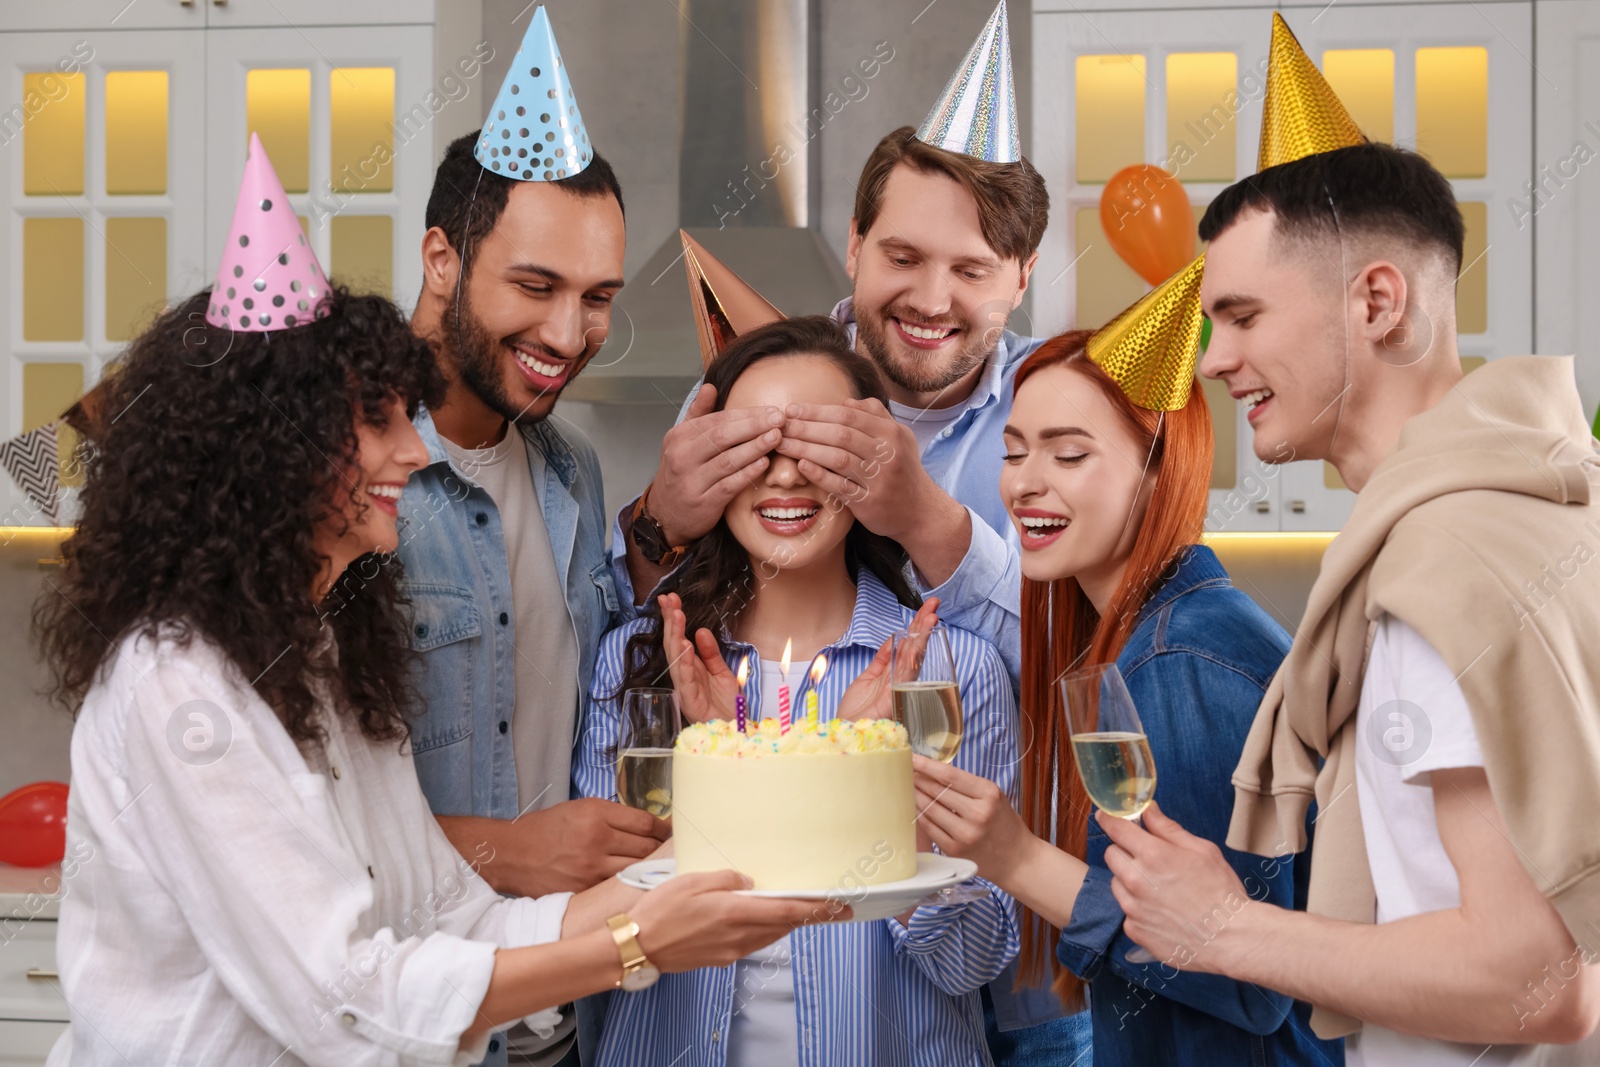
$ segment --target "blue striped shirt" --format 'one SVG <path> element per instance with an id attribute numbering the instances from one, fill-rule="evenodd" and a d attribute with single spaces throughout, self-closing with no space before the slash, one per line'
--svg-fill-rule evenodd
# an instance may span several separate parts
<path id="1" fill-rule="evenodd" d="M 997 977 L 1019 947 L 1014 901 L 991 885 L 990 897 L 953 906 L 917 909 L 907 927 L 894 920 L 808 927 L 789 936 L 795 993 L 797 1042 L 801 1067 L 939 1067 L 990 1064 L 978 988 Z M 599 1056 L 600 1067 L 724 1067 L 735 1004 L 751 994 L 735 988 L 735 966 L 667 975 L 646 991 L 612 995 Z M 1015 802 L 1017 753 L 1016 710 L 1008 673 L 994 645 L 968 632 L 949 628 L 964 718 L 964 736 L 954 764 L 997 782 Z M 627 638 L 654 620 L 637 619 L 608 633 L 602 641 L 573 775 L 576 795 L 615 798 L 614 757 Z M 864 670 L 890 632 L 906 627 L 914 616 L 875 575 L 863 568 L 857 575 L 857 598 L 848 630 L 828 649 L 829 669 L 818 690 L 820 718 L 830 719 L 848 684 Z M 755 652 L 752 646 L 724 639 L 723 654 L 731 666 Z M 747 683 L 748 704 L 760 718 L 760 671 Z M 796 690 L 795 707 L 803 709 L 811 684 L 807 675 Z M 773 815 L 774 832 L 781 832 L 781 816 Z"/>

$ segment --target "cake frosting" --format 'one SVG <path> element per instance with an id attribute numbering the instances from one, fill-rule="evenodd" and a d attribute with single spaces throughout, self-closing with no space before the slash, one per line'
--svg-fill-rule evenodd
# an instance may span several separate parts
<path id="1" fill-rule="evenodd" d="M 684 873 L 734 868 L 751 878 L 757 890 L 844 890 L 910 878 L 917 869 L 910 745 L 903 725 L 884 720 L 810 722 L 803 717 L 781 734 L 776 719 L 764 719 L 742 734 L 733 723 L 720 720 L 688 726 L 679 735 L 673 755 L 673 821 L 677 870 Z"/>

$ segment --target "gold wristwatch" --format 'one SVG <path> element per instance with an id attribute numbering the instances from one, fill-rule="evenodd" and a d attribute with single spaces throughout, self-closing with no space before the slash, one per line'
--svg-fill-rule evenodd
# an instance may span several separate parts
<path id="1" fill-rule="evenodd" d="M 630 992 L 643 990 L 654 984 L 660 978 L 660 971 L 651 963 L 639 944 L 637 938 L 639 927 L 627 914 L 617 914 L 605 920 L 621 956 L 622 974 L 618 987 Z"/>

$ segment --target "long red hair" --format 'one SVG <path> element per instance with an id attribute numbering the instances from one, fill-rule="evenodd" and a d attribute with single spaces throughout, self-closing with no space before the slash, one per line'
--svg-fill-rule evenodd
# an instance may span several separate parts
<path id="1" fill-rule="evenodd" d="M 1045 582 L 1022 580 L 1021 737 L 1029 742 L 1021 767 L 1021 813 L 1034 833 L 1080 859 L 1085 857 L 1090 803 L 1077 772 L 1056 679 L 1071 669 L 1117 660 L 1140 610 L 1160 583 L 1175 555 L 1200 539 L 1206 513 L 1213 454 L 1213 427 L 1200 383 L 1194 382 L 1186 406 L 1164 415 L 1133 405 L 1121 389 L 1084 351 L 1093 331 L 1076 330 L 1049 339 L 1025 360 L 1014 378 L 1017 391 L 1041 368 L 1061 366 L 1094 383 L 1141 444 L 1155 477 L 1144 518 L 1137 529 L 1126 571 L 1103 616 L 1097 613 L 1074 576 Z M 1084 1005 L 1083 982 L 1059 964 L 1054 950 L 1061 932 L 1032 910 L 1023 906 L 1019 983 L 1040 985 L 1048 962 L 1054 990 L 1068 1009 L 1079 1010 Z"/>

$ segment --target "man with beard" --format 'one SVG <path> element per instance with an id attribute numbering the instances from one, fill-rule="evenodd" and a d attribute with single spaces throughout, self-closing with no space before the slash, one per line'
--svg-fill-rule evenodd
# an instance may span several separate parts
<path id="1" fill-rule="evenodd" d="M 420 712 L 410 728 L 419 783 L 451 842 L 495 889 L 530 896 L 586 889 L 654 851 L 668 834 L 667 824 L 644 812 L 601 799 L 568 800 L 582 682 L 591 675 L 599 641 L 620 608 L 605 546 L 607 523 L 597 456 L 581 431 L 550 416 L 563 387 L 579 374 L 607 338 L 613 299 L 623 284 L 624 216 L 620 186 L 608 162 L 591 150 L 542 8 L 535 13 L 517 63 L 497 97 L 484 130 L 451 143 L 439 167 L 427 208 L 422 289 L 411 325 L 434 345 L 448 387 L 444 404 L 415 416 L 430 459 L 401 497 L 405 520 L 399 554 L 412 607 Z M 573 1012 L 563 1010 L 561 1027 L 543 1039 L 521 1026 L 509 1032 L 514 1062 L 550 1064 L 572 1046 Z M 488 1062 L 505 1055 L 497 1036 Z"/>
<path id="2" fill-rule="evenodd" d="M 676 550 L 710 531 L 735 493 L 764 469 L 773 451 L 798 459 L 801 474 L 847 503 L 858 522 L 906 547 L 924 595 L 939 596 L 942 617 L 997 644 L 1015 681 L 1020 671 L 1020 544 L 997 490 L 1004 449 L 1002 434 L 1016 368 L 1041 341 L 1006 331 L 1007 318 L 1023 299 L 1049 217 L 1045 181 L 1018 150 L 1003 2 L 921 128 L 901 127 L 880 141 L 862 169 L 845 259 L 854 292 L 833 310 L 884 377 L 891 401 L 712 412 L 713 391 L 699 388 L 664 441 L 658 472 L 638 503 L 618 517 L 633 591 L 640 603 L 676 560 Z M 1001 72 L 986 82 L 985 69 Z"/>
<path id="3" fill-rule="evenodd" d="M 983 635 L 1000 649 L 1015 684 L 1020 673 L 1020 544 L 997 489 L 1005 450 L 1002 436 L 1017 368 L 1041 342 L 1004 328 L 1027 288 L 1048 217 L 1048 196 L 1042 176 L 1019 152 L 1003 1 L 920 129 L 897 128 L 879 142 L 862 169 L 845 261 L 854 289 L 833 311 L 884 378 L 891 404 L 867 401 L 713 412 L 714 390 L 699 387 L 664 440 L 658 472 L 639 500 L 617 517 L 633 592 L 641 602 L 682 555 L 678 550 L 713 529 L 731 499 L 779 453 L 796 458 L 801 475 L 843 500 L 866 528 L 895 539 L 908 551 L 923 595 L 940 597 L 940 618 Z M 982 992 L 988 1041 L 996 1064 L 1087 1062 L 1088 1013 L 1068 1016 L 1050 989 L 1014 989 L 1016 962 Z"/>

